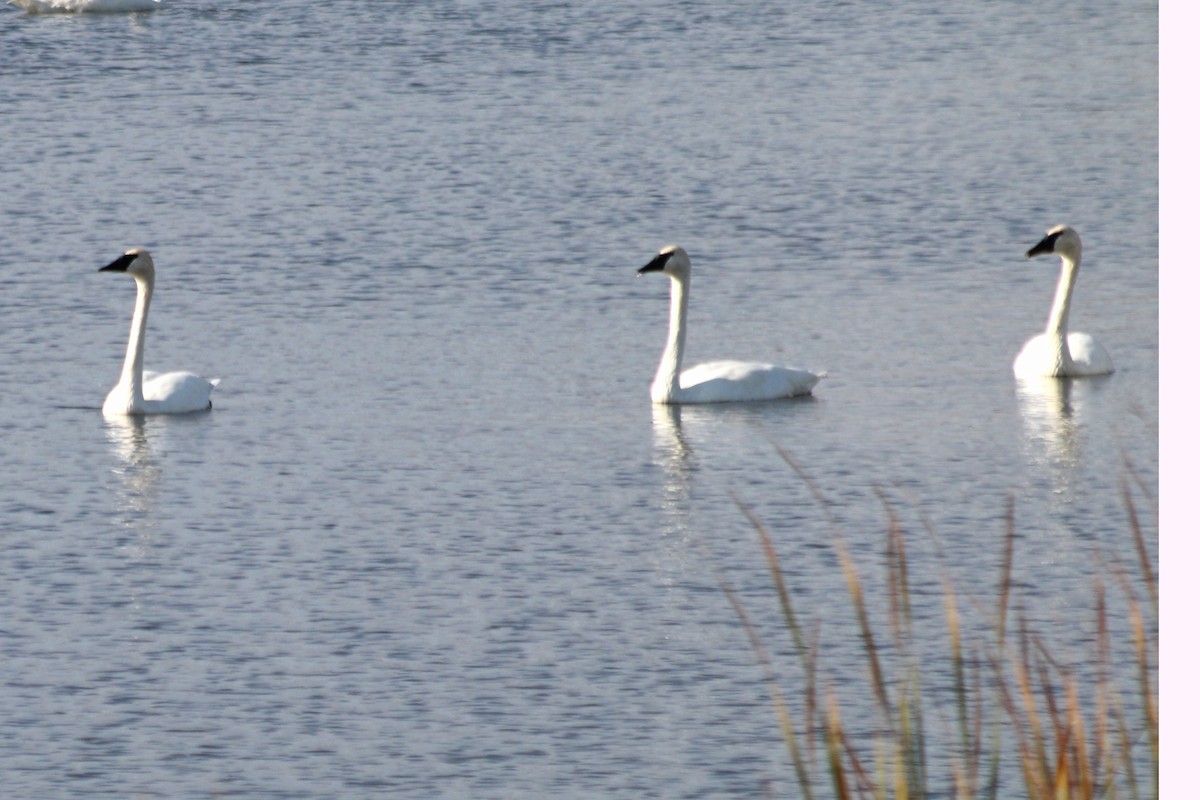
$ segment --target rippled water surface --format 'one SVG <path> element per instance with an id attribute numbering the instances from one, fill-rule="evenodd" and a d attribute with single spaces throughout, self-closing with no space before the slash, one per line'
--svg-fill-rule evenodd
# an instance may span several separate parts
<path id="1" fill-rule="evenodd" d="M 2 331 L 0 338 L 0 542 L 1 772 L 11 797 L 787 797 L 791 775 L 758 663 L 719 582 L 738 593 L 785 676 L 792 661 L 760 547 L 735 495 L 771 528 L 801 617 L 821 624 L 822 657 L 830 675 L 861 675 L 861 651 L 834 550 L 832 516 L 856 559 L 878 615 L 888 502 L 907 529 L 916 593 L 936 593 L 945 575 L 986 604 L 994 601 L 1010 496 L 1018 532 L 1016 570 L 1025 615 L 1083 658 L 1094 629 L 1094 579 L 1131 552 L 1122 480 L 1149 521 L 1158 474 L 1157 5 L 1106 1 L 1055 9 L 1009 1 L 887 7 L 840 2 L 421 3 L 174 0 L 155 13 L 34 16 L 0 8 Z M 789 363 L 829 373 L 808 401 L 654 410 L 646 392 L 666 334 L 667 282 L 634 272 L 669 241 L 686 246 L 694 262 L 688 360 L 722 357 Z M 135 244 L 151 248 L 159 268 L 146 365 L 222 377 L 210 414 L 107 421 L 98 410 L 119 369 L 134 295 L 130 280 L 95 270 Z M 1081 231 L 1085 256 L 1070 322 L 1105 342 L 1118 369 L 1108 378 L 1017 386 L 1009 366 L 1024 340 L 1044 327 L 1058 263 L 1021 255 L 1059 221 Z M 939 628 L 938 599 L 917 615 Z M 839 694 L 853 720 L 855 691 Z"/>

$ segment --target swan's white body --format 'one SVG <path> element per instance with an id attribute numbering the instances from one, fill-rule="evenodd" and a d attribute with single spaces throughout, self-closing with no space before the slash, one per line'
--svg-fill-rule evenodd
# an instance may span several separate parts
<path id="1" fill-rule="evenodd" d="M 1075 230 L 1065 225 L 1060 225 L 1051 229 L 1043 239 L 1026 253 L 1027 258 L 1045 254 L 1055 254 L 1061 257 L 1062 266 L 1059 280 L 1045 332 L 1032 338 L 1025 344 L 1013 363 L 1014 374 L 1018 377 L 1077 377 L 1110 374 L 1114 368 L 1108 353 L 1098 340 L 1086 333 L 1068 333 L 1067 326 L 1071 299 L 1080 266 L 1082 249 L 1080 238 Z"/>
<path id="2" fill-rule="evenodd" d="M 825 373 L 817 374 L 805 370 L 762 363 L 723 361 L 705 363 L 681 371 L 686 335 L 686 322 L 691 269 L 690 259 L 684 249 L 670 244 L 661 250 L 658 256 L 639 270 L 639 274 L 662 272 L 670 278 L 671 296 L 669 329 L 667 341 L 658 369 L 650 388 L 651 400 L 656 403 L 673 404 L 692 404 L 767 400 L 809 395 Z"/>
<path id="3" fill-rule="evenodd" d="M 8 0 L 10 4 L 18 7 L 31 14 L 48 13 L 111 13 L 145 11 L 153 10 L 161 7 L 161 0 Z"/>
<path id="4" fill-rule="evenodd" d="M 154 265 L 149 253 L 141 248 L 128 250 L 123 256 L 100 270 L 124 272 L 134 278 L 137 286 L 137 295 L 128 345 L 119 381 L 107 395 L 102 410 L 105 415 L 156 414 L 176 414 L 211 409 L 211 391 L 219 383 L 219 379 L 206 379 L 192 373 L 181 371 L 162 373 L 143 370 L 144 339 L 150 303 L 155 283 Z"/>

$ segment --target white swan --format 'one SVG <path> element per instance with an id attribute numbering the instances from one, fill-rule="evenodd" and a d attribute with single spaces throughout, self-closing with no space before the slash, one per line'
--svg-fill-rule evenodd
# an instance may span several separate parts
<path id="1" fill-rule="evenodd" d="M 160 0 L 8 0 L 9 4 L 16 6 L 31 14 L 60 13 L 110 13 L 148 11 L 163 7 Z"/>
<path id="2" fill-rule="evenodd" d="M 1114 371 L 1110 357 L 1100 342 L 1088 334 L 1078 332 L 1068 333 L 1067 327 L 1070 302 L 1080 266 L 1082 249 L 1080 237 L 1074 229 L 1065 225 L 1058 225 L 1048 231 L 1045 237 L 1025 254 L 1027 259 L 1044 254 L 1055 254 L 1061 257 L 1061 272 L 1045 333 L 1033 337 L 1025 344 L 1013 363 L 1014 374 L 1018 377 L 1073 377 L 1110 374 Z"/>
<path id="3" fill-rule="evenodd" d="M 671 303 L 668 339 L 656 374 L 650 388 L 651 400 L 656 403 L 683 404 L 770 400 L 811 394 L 813 388 L 825 374 L 816 374 L 803 370 L 762 363 L 720 361 L 701 364 L 680 373 L 686 336 L 686 321 L 691 269 L 691 262 L 684 248 L 669 244 L 653 259 L 638 271 L 639 275 L 654 272 L 664 272 L 671 280 Z"/>
<path id="4" fill-rule="evenodd" d="M 150 303 L 155 281 L 155 268 L 150 255 L 145 249 L 133 248 L 99 271 L 123 272 L 133 277 L 137 286 L 137 296 L 132 321 L 130 337 L 119 381 L 107 395 L 102 410 L 105 415 L 154 414 L 175 414 L 211 409 L 210 391 L 219 383 L 219 379 L 206 379 L 192 373 L 180 371 L 165 373 L 143 372 L 144 339 Z"/>

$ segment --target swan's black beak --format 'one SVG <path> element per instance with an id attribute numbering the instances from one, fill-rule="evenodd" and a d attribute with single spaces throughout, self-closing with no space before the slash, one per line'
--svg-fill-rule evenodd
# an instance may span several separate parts
<path id="1" fill-rule="evenodd" d="M 665 270 L 666 263 L 669 261 L 674 252 L 668 252 L 666 253 L 661 253 L 644 266 L 638 270 L 638 275 L 654 272 L 660 272 Z"/>
<path id="2" fill-rule="evenodd" d="M 126 253 L 109 264 L 99 269 L 99 271 L 112 271 L 125 272 L 130 264 L 138 257 L 138 253 Z"/>
<path id="3" fill-rule="evenodd" d="M 1025 253 L 1025 258 L 1030 259 L 1038 255 L 1053 253 L 1055 244 L 1062 232 L 1055 232 L 1046 236 L 1037 244 Z"/>

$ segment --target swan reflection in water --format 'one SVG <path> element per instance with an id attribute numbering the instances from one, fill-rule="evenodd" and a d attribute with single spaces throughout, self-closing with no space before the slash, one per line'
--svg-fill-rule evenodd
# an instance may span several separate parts
<path id="1" fill-rule="evenodd" d="M 691 478 L 696 470 L 694 451 L 684 435 L 682 427 L 683 410 L 679 405 L 651 404 L 652 415 L 654 450 L 653 459 L 664 475 L 662 509 L 669 518 L 680 520 L 686 512 L 687 501 L 691 495 Z"/>
<path id="2" fill-rule="evenodd" d="M 162 7 L 161 0 L 9 0 L 10 4 L 31 14 L 124 13 L 150 11 Z"/>
<path id="3" fill-rule="evenodd" d="M 663 485 L 663 510 L 669 514 L 682 514 L 691 495 L 694 478 L 700 468 L 699 453 L 709 453 L 716 449 L 732 446 L 741 448 L 747 441 L 765 445 L 773 440 L 769 430 L 780 423 L 792 424 L 801 406 L 817 407 L 812 397 L 804 397 L 763 402 L 683 405 L 651 404 L 654 447 L 654 463 L 661 469 L 665 479 Z M 728 469 L 738 470 L 736 464 L 717 458 Z"/>
<path id="4" fill-rule="evenodd" d="M 684 433 L 684 409 L 677 405 L 652 404 L 652 463 L 662 475 L 658 506 L 661 516 L 656 532 L 662 543 L 652 551 L 651 560 L 663 587 L 671 592 L 697 570 L 697 540 L 702 538 L 702 532 L 697 530 L 693 513 L 693 483 L 699 467 L 695 451 Z M 681 597 L 677 602 L 686 603 Z"/>
<path id="5" fill-rule="evenodd" d="M 155 514 L 159 490 L 163 474 L 156 442 L 161 434 L 164 422 L 160 420 L 147 421 L 144 416 L 113 416 L 104 418 L 105 433 L 120 463 L 112 471 L 120 481 L 116 520 L 132 537 L 122 545 L 132 558 L 140 558 L 153 542 L 157 525 Z"/>
<path id="6" fill-rule="evenodd" d="M 1016 380 L 1016 392 L 1024 435 L 1026 457 L 1033 471 L 1046 481 L 1057 497 L 1069 502 L 1077 493 L 1086 427 L 1088 402 L 1108 379 L 1094 378 L 1084 381 L 1057 378 L 1029 377 Z"/>

